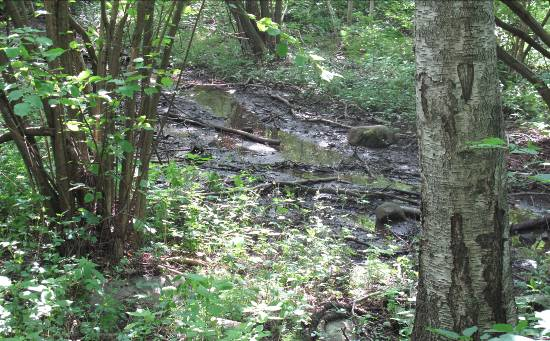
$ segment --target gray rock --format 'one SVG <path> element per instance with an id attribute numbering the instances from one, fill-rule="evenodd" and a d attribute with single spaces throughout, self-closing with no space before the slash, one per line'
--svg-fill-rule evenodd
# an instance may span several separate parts
<path id="1" fill-rule="evenodd" d="M 404 209 L 399 205 L 395 203 L 391 202 L 385 202 L 378 206 L 375 210 L 376 222 L 376 226 L 382 226 L 389 222 L 398 222 L 406 220 L 406 214 Z"/>
<path id="2" fill-rule="evenodd" d="M 331 321 L 325 323 L 320 339 L 326 341 L 340 341 L 357 340 L 357 337 L 354 333 L 354 324 L 351 320 L 347 319 L 343 319 L 339 320 Z"/>
<path id="3" fill-rule="evenodd" d="M 354 127 L 349 130 L 348 135 L 348 143 L 352 146 L 360 146 L 373 148 L 377 148 L 386 147 L 396 142 L 397 138 L 396 134 L 394 130 L 384 125 L 375 125 L 371 126 L 364 126 Z"/>

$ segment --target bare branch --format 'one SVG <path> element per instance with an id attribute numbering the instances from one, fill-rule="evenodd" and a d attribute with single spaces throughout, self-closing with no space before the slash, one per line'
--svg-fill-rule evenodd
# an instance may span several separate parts
<path id="1" fill-rule="evenodd" d="M 520 38 L 535 49 L 541 53 L 545 57 L 550 59 L 550 51 L 545 49 L 543 46 L 538 43 L 525 32 L 520 29 L 513 26 L 499 19 L 499 18 L 495 17 L 495 21 L 497 26 Z"/>
<path id="2" fill-rule="evenodd" d="M 550 34 L 544 30 L 543 26 L 525 9 L 519 1 L 515 0 L 501 0 L 504 4 L 510 8 L 525 24 L 530 27 L 533 32 L 548 46 L 550 47 Z"/>
<path id="3" fill-rule="evenodd" d="M 518 73 L 531 83 L 536 88 L 540 95 L 550 109 L 550 90 L 544 81 L 536 74 L 525 65 L 516 59 L 511 55 L 505 51 L 502 47 L 497 45 L 497 57 L 512 69 Z"/>

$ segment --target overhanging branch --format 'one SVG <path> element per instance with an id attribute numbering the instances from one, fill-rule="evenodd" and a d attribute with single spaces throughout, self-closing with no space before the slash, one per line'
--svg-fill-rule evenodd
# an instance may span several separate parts
<path id="1" fill-rule="evenodd" d="M 541 45 L 532 38 L 525 32 L 503 21 L 496 17 L 495 16 L 495 21 L 497 26 L 520 38 L 539 52 L 545 57 L 550 59 L 550 51 L 547 50 Z"/>
<path id="2" fill-rule="evenodd" d="M 549 108 L 550 108 L 550 90 L 544 81 L 535 73 L 526 66 L 504 50 L 502 47 L 497 45 L 497 55 L 499 59 L 512 69 L 518 73 L 532 84 L 533 84 L 538 92 Z"/>
<path id="3" fill-rule="evenodd" d="M 504 4 L 510 8 L 539 38 L 548 46 L 550 47 L 550 34 L 544 30 L 543 26 L 529 13 L 519 1 L 515 0 L 501 0 Z"/>

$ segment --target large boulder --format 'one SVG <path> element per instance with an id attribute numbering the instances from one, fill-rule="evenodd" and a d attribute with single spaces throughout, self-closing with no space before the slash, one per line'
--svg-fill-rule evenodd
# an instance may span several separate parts
<path id="1" fill-rule="evenodd" d="M 397 140 L 396 134 L 394 130 L 384 125 L 374 125 L 372 126 L 360 126 L 351 128 L 348 133 L 348 143 L 352 146 L 360 146 L 374 148 L 379 148 L 386 147 L 396 142 Z"/>

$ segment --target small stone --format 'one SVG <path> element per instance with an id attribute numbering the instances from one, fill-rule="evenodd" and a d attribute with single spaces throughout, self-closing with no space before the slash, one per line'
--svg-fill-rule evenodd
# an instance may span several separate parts
<path id="1" fill-rule="evenodd" d="M 397 140 L 396 134 L 394 130 L 384 125 L 375 125 L 371 126 L 363 126 L 355 127 L 351 128 L 348 134 L 348 143 L 352 146 L 360 146 L 374 148 L 379 148 L 386 147 L 396 142 Z"/>

